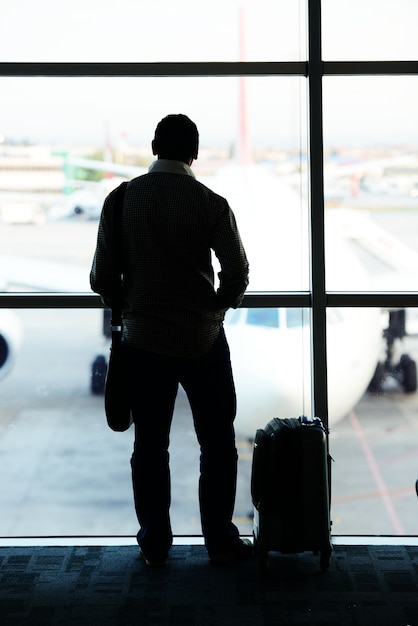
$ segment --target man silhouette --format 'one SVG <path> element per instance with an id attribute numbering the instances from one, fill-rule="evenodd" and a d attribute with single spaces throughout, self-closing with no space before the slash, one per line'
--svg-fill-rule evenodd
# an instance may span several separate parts
<path id="1" fill-rule="evenodd" d="M 133 179 L 127 184 L 123 205 L 123 286 L 122 290 L 123 346 L 128 365 L 129 393 L 135 427 L 134 451 L 131 460 L 135 508 L 140 527 L 137 537 L 142 556 L 149 565 L 161 565 L 166 561 L 173 539 L 169 513 L 170 501 L 169 435 L 178 385 L 182 385 L 189 400 L 201 453 L 200 462 L 199 497 L 202 530 L 209 557 L 214 562 L 223 562 L 247 555 L 253 550 L 249 541 L 240 539 L 232 518 L 235 501 L 237 466 L 234 426 L 236 399 L 228 345 L 224 334 L 223 321 L 226 309 L 239 307 L 248 283 L 248 263 L 233 213 L 226 200 L 196 180 L 190 166 L 198 156 L 199 138 L 197 127 L 186 115 L 165 116 L 157 126 L 151 150 L 157 157 L 146 174 Z M 115 191 L 106 198 L 100 220 L 96 250 L 90 276 L 91 286 L 111 309 L 119 296 L 113 282 L 114 247 L 112 231 Z M 211 249 L 220 262 L 219 287 L 215 289 Z"/>

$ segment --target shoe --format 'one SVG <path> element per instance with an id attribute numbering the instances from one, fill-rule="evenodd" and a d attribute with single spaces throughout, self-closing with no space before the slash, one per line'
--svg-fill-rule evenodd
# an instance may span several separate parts
<path id="1" fill-rule="evenodd" d="M 147 566 L 152 567 L 159 568 L 164 567 L 166 563 L 166 559 L 162 559 L 148 558 L 148 556 L 146 556 L 141 548 L 139 548 L 139 555 L 145 562 Z"/>
<path id="2" fill-rule="evenodd" d="M 254 547 L 252 543 L 249 539 L 244 539 L 238 538 L 230 547 L 223 551 L 219 552 L 209 552 L 209 558 L 212 564 L 223 564 L 250 557 L 254 555 Z"/>

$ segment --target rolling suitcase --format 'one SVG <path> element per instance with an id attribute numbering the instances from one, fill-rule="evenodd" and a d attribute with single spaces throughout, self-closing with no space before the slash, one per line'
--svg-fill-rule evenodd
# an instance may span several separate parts
<path id="1" fill-rule="evenodd" d="M 322 572 L 327 570 L 331 556 L 329 462 L 326 432 L 320 419 L 310 419 L 304 417 L 284 419 L 274 418 L 262 429 L 257 430 L 254 447 L 251 482 L 251 494 L 254 507 L 254 544 L 261 568 L 268 566 L 268 552 L 273 551 L 288 554 L 310 551 L 320 553 L 320 565 Z"/>

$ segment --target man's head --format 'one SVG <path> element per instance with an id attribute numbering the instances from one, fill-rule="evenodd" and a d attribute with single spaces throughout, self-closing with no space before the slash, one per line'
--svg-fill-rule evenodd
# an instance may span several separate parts
<path id="1" fill-rule="evenodd" d="M 152 143 L 153 154 L 158 156 L 161 159 L 168 159 L 182 161 L 189 164 L 195 159 L 197 159 L 199 146 L 199 135 L 196 124 L 185 115 L 181 114 L 171 114 L 162 119 L 156 127 L 154 139 Z"/>

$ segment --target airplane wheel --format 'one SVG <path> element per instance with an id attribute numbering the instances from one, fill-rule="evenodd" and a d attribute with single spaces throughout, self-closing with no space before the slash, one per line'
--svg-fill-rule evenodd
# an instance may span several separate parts
<path id="1" fill-rule="evenodd" d="M 107 370 L 107 365 L 106 358 L 102 355 L 98 355 L 95 359 L 92 365 L 91 374 L 91 392 L 94 394 L 99 395 L 104 393 L 105 386 L 105 382 Z"/>
<path id="2" fill-rule="evenodd" d="M 403 381 L 402 383 L 406 393 L 413 393 L 417 391 L 417 366 L 415 361 L 407 354 L 403 354 L 400 359 L 400 364 L 401 370 L 403 374 Z"/>
<path id="3" fill-rule="evenodd" d="M 386 372 L 385 368 L 384 363 L 378 362 L 375 372 L 369 384 L 368 389 L 369 392 L 374 393 L 380 392 L 382 389 L 382 384 L 386 376 Z"/>

